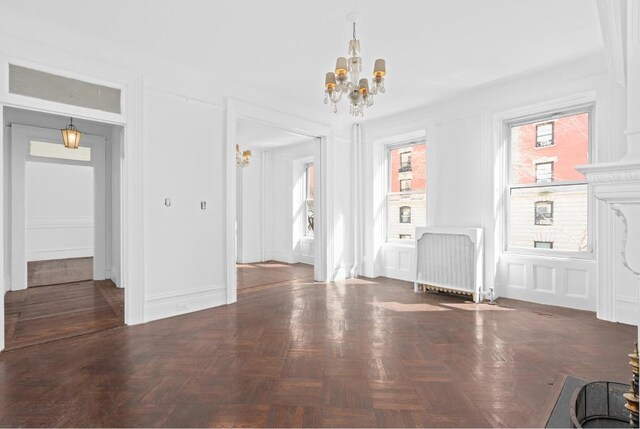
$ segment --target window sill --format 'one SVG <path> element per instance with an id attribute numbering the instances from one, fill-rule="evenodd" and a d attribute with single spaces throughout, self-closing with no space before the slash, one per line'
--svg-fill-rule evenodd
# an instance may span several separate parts
<path id="1" fill-rule="evenodd" d="M 413 240 L 406 240 L 411 242 L 407 243 L 401 242 L 389 242 L 383 243 L 382 247 L 386 247 L 405 248 L 411 248 L 411 249 L 415 248 L 415 241 Z"/>
<path id="2" fill-rule="evenodd" d="M 522 250 L 515 250 L 511 249 L 502 252 L 503 255 L 508 257 L 531 258 L 544 259 L 557 261 L 558 260 L 582 262 L 596 262 L 595 252 L 584 252 L 580 253 L 574 252 L 550 251 L 546 252 L 540 250 L 536 251 Z"/>

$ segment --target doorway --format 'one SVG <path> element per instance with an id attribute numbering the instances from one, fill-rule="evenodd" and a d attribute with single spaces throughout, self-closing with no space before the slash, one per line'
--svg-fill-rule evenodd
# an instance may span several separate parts
<path id="1" fill-rule="evenodd" d="M 328 197 L 333 189 L 333 183 L 331 179 L 329 158 L 333 155 L 333 133 L 331 127 L 319 124 L 272 110 L 230 99 L 227 103 L 227 235 L 226 239 L 227 251 L 227 302 L 232 303 L 237 301 L 237 238 L 237 170 L 236 153 L 238 141 L 239 125 L 244 120 L 296 134 L 305 136 L 313 139 L 314 185 L 315 198 L 314 203 L 314 271 L 313 280 L 318 281 L 330 281 L 334 278 L 335 267 L 333 243 L 333 216 L 330 209 Z"/>
<path id="2" fill-rule="evenodd" d="M 238 148 L 236 186 L 236 243 L 237 287 L 239 291 L 264 286 L 313 281 L 315 260 L 315 154 L 320 139 L 247 119 L 241 118 L 237 124 L 237 140 Z"/>
<path id="3" fill-rule="evenodd" d="M 124 324 L 124 292 L 120 287 L 120 151 L 122 127 L 90 121 L 75 121 L 82 134 L 78 150 L 64 147 L 60 130 L 69 122 L 69 118 L 5 107 L 3 114 L 5 125 L 5 255 L 10 256 L 5 264 L 5 278 L 11 278 L 5 298 L 5 349 L 13 349 L 113 328 Z"/>

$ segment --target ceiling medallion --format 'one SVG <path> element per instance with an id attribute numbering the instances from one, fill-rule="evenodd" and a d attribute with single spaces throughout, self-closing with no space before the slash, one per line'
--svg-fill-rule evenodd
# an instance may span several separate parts
<path id="1" fill-rule="evenodd" d="M 360 42 L 356 37 L 356 23 L 353 21 L 353 38 L 349 42 L 349 58 L 341 57 L 337 58 L 335 72 L 330 72 L 326 73 L 325 82 L 325 91 L 324 104 L 332 103 L 334 113 L 337 113 L 337 104 L 341 99 L 343 94 L 346 94 L 350 103 L 350 113 L 354 116 L 364 116 L 364 111 L 366 107 L 372 106 L 374 102 L 373 96 L 381 93 L 385 93 L 384 81 L 384 77 L 386 73 L 386 65 L 384 59 L 376 59 L 374 66 L 373 77 L 370 86 L 368 79 L 364 78 L 360 79 L 359 76 L 362 69 L 362 60 L 359 56 L 360 50 Z"/>

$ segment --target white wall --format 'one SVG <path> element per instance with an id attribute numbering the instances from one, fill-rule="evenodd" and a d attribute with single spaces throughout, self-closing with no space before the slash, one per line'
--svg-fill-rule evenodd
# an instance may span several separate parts
<path id="1" fill-rule="evenodd" d="M 600 162 L 616 160 L 624 149 L 619 116 L 624 117 L 624 91 L 609 80 L 602 57 L 594 56 L 543 71 L 500 82 L 470 91 L 456 98 L 402 114 L 363 123 L 363 186 L 365 218 L 364 274 L 372 277 L 383 275 L 410 280 L 414 254 L 412 246 L 389 246 L 383 242 L 383 187 L 380 142 L 406 133 L 425 132 L 427 143 L 429 224 L 440 226 L 483 227 L 485 231 L 485 286 L 495 286 L 499 295 L 558 305 L 597 310 L 600 318 L 631 323 L 637 307 L 637 282 L 625 274 L 618 257 L 611 252 L 610 240 L 620 240 L 617 222 L 596 203 L 596 248 L 592 259 L 564 261 L 551 258 L 507 255 L 502 250 L 500 197 L 503 188 L 497 179 L 502 168 L 500 146 L 494 117 L 502 112 L 563 98 L 579 97 L 587 93 L 596 102 L 594 146 L 594 160 Z M 597 306 L 597 296 L 615 288 L 616 311 L 605 311 Z M 611 273 L 598 273 L 596 259 L 611 259 Z M 584 297 L 569 297 L 572 291 Z M 541 289 L 553 287 L 553 294 Z"/>
<path id="2" fill-rule="evenodd" d="M 264 231 L 265 227 L 264 223 L 265 219 L 263 211 L 265 182 L 263 184 L 263 166 L 264 152 L 260 150 L 252 150 L 252 157 L 249 165 L 243 168 L 237 166 L 237 211 L 238 233 L 238 263 L 251 263 L 263 261 Z"/>
<path id="3" fill-rule="evenodd" d="M 150 88 L 145 95 L 144 136 L 149 143 L 145 148 L 144 180 L 145 292 L 145 319 L 151 320 L 219 305 L 226 304 L 224 225 L 225 208 L 224 181 L 223 111 L 215 106 Z M 165 207 L 165 198 L 171 198 L 171 207 Z M 201 201 L 206 201 L 206 210 L 201 210 Z"/>
<path id="4" fill-rule="evenodd" d="M 312 141 L 303 143 L 290 145 L 270 150 L 265 152 L 266 204 L 266 259 L 280 261 L 289 263 L 302 262 L 301 241 L 303 234 L 303 225 L 302 221 L 304 180 L 304 163 L 313 161 L 316 142 Z M 309 249 L 309 239 L 307 243 L 306 258 L 305 262 L 309 262 L 313 254 Z"/>
<path id="5" fill-rule="evenodd" d="M 93 167 L 85 166 L 39 162 L 26 162 L 26 229 L 27 261 L 33 261 L 85 257 L 91 257 L 94 253 L 94 216 Z"/>
<path id="6" fill-rule="evenodd" d="M 334 225 L 333 245 L 335 262 L 334 271 L 334 279 L 338 280 L 351 277 L 355 262 L 355 252 L 354 241 L 355 237 L 354 218 L 354 210 L 357 199 L 352 185 L 355 173 L 353 162 L 353 146 L 354 142 L 349 139 L 336 135 L 331 169 L 332 173 L 330 179 L 334 181 L 333 203 Z"/>

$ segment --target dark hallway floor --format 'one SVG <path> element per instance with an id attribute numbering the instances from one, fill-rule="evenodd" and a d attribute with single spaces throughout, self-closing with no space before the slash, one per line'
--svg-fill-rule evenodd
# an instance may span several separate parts
<path id="1" fill-rule="evenodd" d="M 86 281 L 48 286 L 30 287 L 24 290 L 8 292 L 5 296 L 5 349 L 8 350 L 43 343 L 90 333 L 123 325 L 124 321 L 124 290 L 117 288 L 111 280 L 101 281 Z"/>

